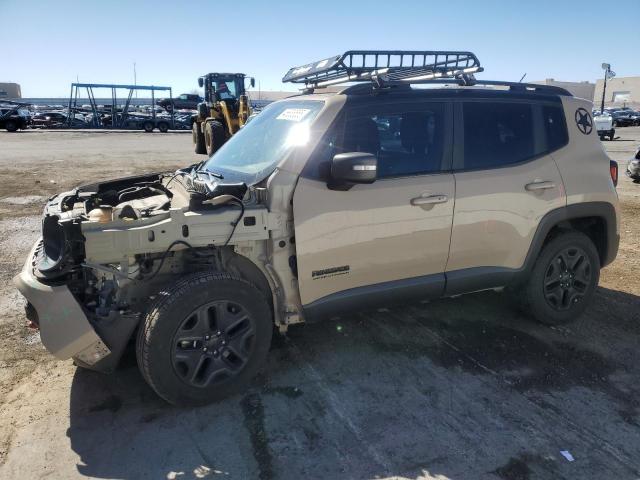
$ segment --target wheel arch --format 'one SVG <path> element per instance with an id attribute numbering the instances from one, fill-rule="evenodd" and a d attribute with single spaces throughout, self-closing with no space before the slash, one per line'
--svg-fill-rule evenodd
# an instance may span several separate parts
<path id="1" fill-rule="evenodd" d="M 608 265 L 616 258 L 619 242 L 619 236 L 617 230 L 616 210 L 613 204 L 605 202 L 585 202 L 585 203 L 569 205 L 549 212 L 540 221 L 524 263 L 522 271 L 525 275 L 531 271 L 540 252 L 549 241 L 568 230 L 580 231 L 589 237 L 596 247 L 600 258 L 601 267 Z"/>
<path id="2" fill-rule="evenodd" d="M 245 256 L 235 253 L 231 253 L 223 260 L 224 270 L 237 275 L 255 285 L 265 296 L 272 310 L 274 309 L 274 296 L 271 284 L 265 274 L 255 263 Z"/>

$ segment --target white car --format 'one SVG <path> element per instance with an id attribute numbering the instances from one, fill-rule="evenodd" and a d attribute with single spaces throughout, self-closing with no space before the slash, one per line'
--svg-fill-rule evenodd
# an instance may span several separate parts
<path id="1" fill-rule="evenodd" d="M 612 141 L 615 135 L 615 130 L 613 126 L 613 118 L 609 113 L 605 112 L 602 113 L 596 112 L 594 114 L 594 121 L 598 135 L 602 141 L 607 137 Z"/>
<path id="2" fill-rule="evenodd" d="M 640 148 L 638 148 L 635 155 L 629 162 L 627 166 L 626 174 L 632 179 L 634 183 L 640 183 Z"/>

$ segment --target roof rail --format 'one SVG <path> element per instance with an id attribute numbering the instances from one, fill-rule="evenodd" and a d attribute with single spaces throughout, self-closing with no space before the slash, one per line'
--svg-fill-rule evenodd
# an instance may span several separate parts
<path id="1" fill-rule="evenodd" d="M 467 86 L 480 86 L 484 85 L 489 86 L 508 87 L 509 91 L 538 94 L 548 94 L 564 96 L 573 96 L 570 92 L 563 88 L 555 86 L 525 83 L 503 81 L 485 80 L 474 80 L 474 83 L 470 84 L 461 79 L 437 79 L 428 81 L 411 81 L 413 82 L 399 81 L 389 82 L 385 84 L 386 87 L 391 88 L 403 87 L 410 88 L 411 84 L 420 84 L 424 83 L 437 84 Z M 345 87 L 339 93 L 344 94 L 364 94 L 376 90 L 376 86 L 371 84 L 367 85 L 361 83 Z"/>
<path id="2" fill-rule="evenodd" d="M 434 80 L 448 79 L 457 79 L 471 85 L 474 81 L 473 73 L 484 71 L 474 53 L 462 51 L 415 51 L 393 50 L 352 50 L 340 55 L 290 69 L 283 78 L 283 82 L 304 84 L 307 90 L 350 82 L 374 82 L 378 87 L 390 82 L 422 83 Z"/>
<path id="3" fill-rule="evenodd" d="M 476 85 L 501 86 L 509 87 L 513 91 L 522 91 L 538 93 L 546 93 L 555 94 L 563 96 L 573 96 L 569 91 L 561 87 L 551 85 L 537 84 L 501 81 L 483 80 L 476 80 Z"/>

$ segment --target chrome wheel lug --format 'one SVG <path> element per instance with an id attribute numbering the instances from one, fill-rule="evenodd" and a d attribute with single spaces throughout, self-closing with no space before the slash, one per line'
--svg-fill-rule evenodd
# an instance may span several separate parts
<path id="1" fill-rule="evenodd" d="M 207 351 L 207 347 L 203 347 L 203 351 L 206 352 Z"/>

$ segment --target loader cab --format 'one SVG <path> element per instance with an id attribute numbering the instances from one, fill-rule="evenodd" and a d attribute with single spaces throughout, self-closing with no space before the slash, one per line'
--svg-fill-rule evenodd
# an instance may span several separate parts
<path id="1" fill-rule="evenodd" d="M 243 126 L 251 114 L 251 110 L 248 96 L 246 90 L 246 80 L 252 88 L 255 84 L 254 78 L 246 76 L 242 73 L 210 73 L 198 78 L 198 85 L 204 89 L 204 101 L 197 106 L 198 113 L 192 117 L 192 135 L 195 153 L 206 154 L 210 156 L 227 140 Z"/>
<path id="2" fill-rule="evenodd" d="M 254 87 L 255 81 L 252 77 L 247 77 L 241 73 L 210 73 L 198 79 L 199 86 L 204 89 L 204 93 L 205 101 L 209 103 L 214 103 L 217 101 L 237 101 L 241 95 L 246 94 L 246 87 L 245 83 L 248 79 L 250 85 Z"/>

